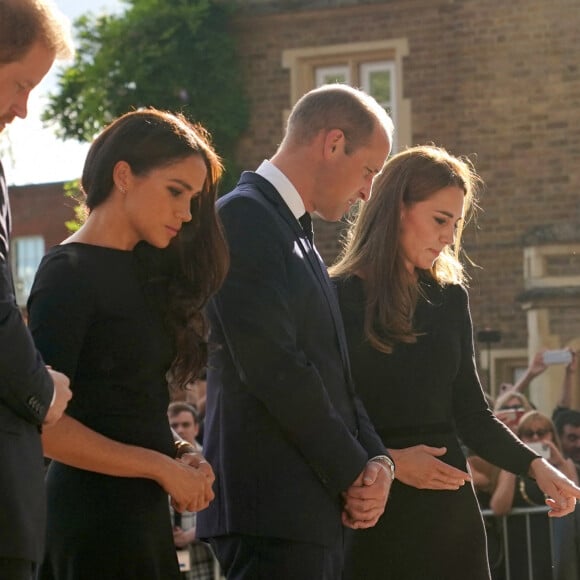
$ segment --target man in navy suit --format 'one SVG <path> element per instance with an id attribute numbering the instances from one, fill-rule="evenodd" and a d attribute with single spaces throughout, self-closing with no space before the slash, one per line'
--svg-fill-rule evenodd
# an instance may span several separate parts
<path id="1" fill-rule="evenodd" d="M 214 503 L 198 516 L 198 535 L 209 538 L 228 579 L 277 580 L 332 580 L 341 578 L 343 524 L 355 528 L 372 527 L 382 514 L 395 469 L 355 393 L 351 377 L 342 320 L 325 267 L 311 239 L 310 212 L 330 221 L 338 221 L 355 201 L 368 199 L 373 178 L 382 168 L 390 150 L 392 124 L 386 112 L 369 95 L 344 85 L 328 85 L 305 94 L 292 109 L 283 141 L 271 161 L 264 161 L 256 172 L 244 172 L 236 188 L 217 202 L 231 252 L 231 267 L 224 285 L 207 309 L 212 327 L 204 445 L 205 453 L 216 474 Z"/>
<path id="2" fill-rule="evenodd" d="M 47 369 L 35 348 L 16 303 L 13 282 L 9 265 L 10 209 L 4 172 L 0 163 L 0 491 L 0 577 L 4 580 L 29 580 L 43 554 L 45 513 L 44 471 L 40 432 L 42 424 L 50 425 L 60 418 L 71 395 L 68 378 L 55 370 Z M 70 49 L 69 40 L 56 13 L 41 0 L 0 0 L 0 132 L 16 117 L 26 117 L 28 96 L 49 70 L 56 57 L 66 55 Z"/>

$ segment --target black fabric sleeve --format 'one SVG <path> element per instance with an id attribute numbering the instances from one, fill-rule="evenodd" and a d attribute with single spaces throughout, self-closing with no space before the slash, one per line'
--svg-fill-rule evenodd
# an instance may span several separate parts
<path id="1" fill-rule="evenodd" d="M 503 423 L 496 418 L 485 400 L 477 372 L 475 361 L 472 324 L 467 293 L 464 288 L 457 286 L 450 289 L 454 294 L 452 299 L 457 301 L 457 306 L 461 311 L 461 356 L 459 372 L 455 381 L 453 391 L 453 411 L 458 432 L 464 444 L 488 461 L 504 469 L 517 474 L 526 474 L 532 460 L 538 456 L 523 444 Z"/>
<path id="2" fill-rule="evenodd" d="M 31 292 L 28 304 L 29 316 L 29 326 L 38 348 L 47 363 L 70 378 L 72 391 L 77 370 L 79 355 L 82 348 L 85 334 L 93 306 L 92 295 L 85 277 L 79 269 L 75 253 L 63 247 L 62 251 L 47 255 L 39 267 Z"/>

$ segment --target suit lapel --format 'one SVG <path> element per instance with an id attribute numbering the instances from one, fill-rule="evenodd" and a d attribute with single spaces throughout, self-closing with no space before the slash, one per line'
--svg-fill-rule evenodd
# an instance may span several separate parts
<path id="1" fill-rule="evenodd" d="M 257 186 L 270 207 L 280 215 L 292 230 L 318 281 L 328 303 L 334 323 L 340 351 L 347 377 L 350 377 L 350 365 L 344 328 L 336 294 L 328 275 L 326 266 L 314 245 L 311 245 L 304 231 L 278 192 L 267 180 L 256 174 L 249 172 L 243 172 L 239 185 L 242 185 L 244 181 L 249 182 L 255 187 Z"/>

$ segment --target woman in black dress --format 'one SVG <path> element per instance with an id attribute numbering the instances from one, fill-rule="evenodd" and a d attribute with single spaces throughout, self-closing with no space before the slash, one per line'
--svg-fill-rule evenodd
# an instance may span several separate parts
<path id="1" fill-rule="evenodd" d="M 62 420 L 42 433 L 45 453 L 53 459 L 48 475 L 48 522 L 46 555 L 38 576 L 42 579 L 70 580 L 82 578 L 158 580 L 180 579 L 169 514 L 168 493 L 178 511 L 204 509 L 212 498 L 213 473 L 208 464 L 191 455 L 181 462 L 167 418 L 170 384 L 179 389 L 198 376 L 206 363 L 206 325 L 200 309 L 222 282 L 227 266 L 227 250 L 213 206 L 221 165 L 203 130 L 172 114 L 149 109 L 129 113 L 114 122 L 92 143 L 81 178 L 89 214 L 83 226 L 67 240 L 47 253 L 38 271 L 29 302 L 30 327 L 46 363 L 70 376 L 73 397 Z"/>
<path id="2" fill-rule="evenodd" d="M 481 580 L 489 578 L 483 523 L 459 440 L 489 461 L 517 473 L 529 473 L 536 478 L 541 488 L 555 500 L 548 500 L 554 516 L 571 512 L 580 489 L 531 451 L 494 417 L 484 398 L 475 367 L 470 315 L 462 268 L 458 258 L 462 226 L 470 208 L 478 179 L 469 164 L 435 147 L 415 147 L 392 157 L 374 183 L 370 201 L 364 206 L 348 238 L 343 255 L 331 270 L 337 285 L 351 357 L 352 370 L 357 389 L 374 424 L 396 464 L 396 476 L 384 515 L 373 529 L 348 532 L 345 576 L 346 580 Z"/>

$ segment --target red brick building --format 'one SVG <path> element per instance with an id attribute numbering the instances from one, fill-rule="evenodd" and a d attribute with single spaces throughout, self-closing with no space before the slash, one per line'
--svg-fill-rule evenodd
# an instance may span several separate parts
<path id="1" fill-rule="evenodd" d="M 64 195 L 63 183 L 45 184 L 10 187 L 10 202 L 13 219 L 12 236 L 12 265 L 15 278 L 18 303 L 24 306 L 31 286 L 36 269 L 45 251 L 52 246 L 62 241 L 69 233 L 65 225 L 67 221 L 74 219 L 74 201 Z"/>
<path id="2" fill-rule="evenodd" d="M 396 128 L 396 148 L 423 143 L 442 145 L 454 154 L 470 156 L 486 184 L 477 224 L 468 226 L 466 237 L 468 255 L 479 267 L 471 269 L 470 292 L 475 331 L 488 327 L 501 332 L 501 341 L 490 345 L 491 386 L 511 379 L 538 348 L 580 347 L 580 11 L 575 0 L 351 0 L 238 0 L 239 10 L 231 26 L 236 39 L 251 110 L 250 126 L 238 148 L 238 164 L 252 169 L 272 154 L 281 138 L 286 114 L 299 96 L 317 84 L 336 79 L 360 86 L 374 94 L 392 113 Z M 534 382 L 532 396 L 537 405 L 548 412 L 557 397 L 563 372 L 562 367 L 552 367 Z M 328 262 L 336 255 L 339 225 L 316 222 L 317 244 Z M 15 220 L 20 229 L 26 222 L 17 201 L 13 201 Z M 486 369 L 488 349 L 482 344 L 481 368 Z"/>

